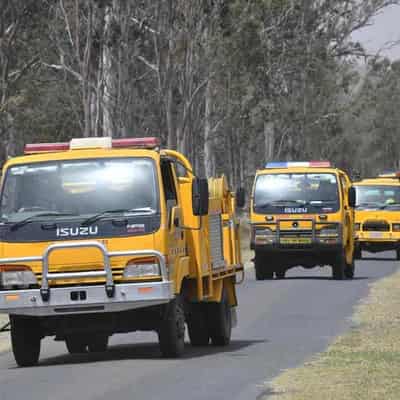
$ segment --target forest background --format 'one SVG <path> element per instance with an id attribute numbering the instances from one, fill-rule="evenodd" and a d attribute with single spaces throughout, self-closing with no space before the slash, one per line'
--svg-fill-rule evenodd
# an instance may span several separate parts
<path id="1" fill-rule="evenodd" d="M 388 6 L 399 2 L 387 0 L 62 0 L 0 0 L 0 161 L 21 153 L 24 142 L 65 141 L 73 137 L 106 136 L 121 137 L 159 136 L 164 147 L 174 148 L 186 154 L 193 163 L 198 176 L 208 176 L 224 173 L 234 187 L 250 185 L 256 169 L 271 160 L 328 160 L 352 174 L 370 175 L 385 170 L 400 168 L 400 62 L 367 53 L 361 44 L 352 40 L 353 33 L 369 24 L 374 16 Z"/>

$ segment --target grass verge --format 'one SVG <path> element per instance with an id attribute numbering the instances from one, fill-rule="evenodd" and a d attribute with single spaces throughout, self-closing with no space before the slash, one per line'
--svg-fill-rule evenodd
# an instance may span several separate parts
<path id="1" fill-rule="evenodd" d="M 354 318 L 356 325 L 350 332 L 338 338 L 326 351 L 302 366 L 285 372 L 267 385 L 271 390 L 267 400 L 334 400 L 398 400 L 400 396 L 400 272 L 399 272 L 372 285 L 370 294 L 357 308 Z"/>

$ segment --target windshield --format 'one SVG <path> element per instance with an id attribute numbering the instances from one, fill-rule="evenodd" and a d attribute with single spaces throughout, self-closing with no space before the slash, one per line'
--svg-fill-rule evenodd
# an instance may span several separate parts
<path id="1" fill-rule="evenodd" d="M 400 186 L 380 185 L 369 185 L 367 186 L 356 186 L 357 202 L 356 209 L 383 209 L 399 211 L 400 209 Z"/>
<path id="2" fill-rule="evenodd" d="M 325 212 L 323 213 L 336 212 L 339 208 L 338 185 L 336 175 L 327 173 L 318 174 L 316 173 L 288 173 L 286 174 L 264 174 L 257 177 L 254 194 L 254 211 L 258 213 L 303 213 L 301 214 Z"/>
<path id="3" fill-rule="evenodd" d="M 155 168 L 151 159 L 143 158 L 106 158 L 108 159 L 70 160 L 28 164 L 9 167 L 7 172 L 1 196 L 1 218 L 15 222 L 32 216 L 53 218 L 58 216 L 86 216 L 112 210 L 129 210 L 133 209 L 158 210 Z"/>

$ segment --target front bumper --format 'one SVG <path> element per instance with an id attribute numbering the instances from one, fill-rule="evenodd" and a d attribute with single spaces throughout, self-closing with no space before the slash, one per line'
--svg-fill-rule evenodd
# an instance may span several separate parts
<path id="1" fill-rule="evenodd" d="M 156 250 L 149 250 L 114 252 L 108 252 L 102 243 L 94 241 L 86 242 L 70 242 L 53 244 L 47 248 L 42 256 L 19 258 L 0 259 L 0 264 L 15 264 L 36 261 L 42 261 L 42 279 L 40 289 L 26 289 L 0 291 L 0 312 L 14 314 L 42 316 L 84 313 L 108 312 L 121 311 L 167 303 L 174 297 L 173 288 L 173 283 L 169 280 L 164 256 Z M 134 256 L 152 256 L 158 259 L 161 281 L 142 283 L 128 283 L 114 284 L 110 262 L 110 257 L 131 257 Z M 49 257 L 55 250 L 95 248 L 102 253 L 104 262 L 104 270 L 66 273 L 49 273 Z M 106 277 L 106 285 L 88 285 L 61 287 L 49 287 L 49 281 L 60 279 L 98 277 L 101 276 Z"/>
<path id="2" fill-rule="evenodd" d="M 40 293 L 40 289 L 20 290 L 12 290 L 0 292 L 0 312 L 4 313 L 37 316 L 65 315 L 68 314 L 117 312 L 167 303 L 174 297 L 172 282 L 166 281 L 164 282 L 134 283 L 120 284 L 116 285 L 113 297 L 109 297 L 104 289 L 104 285 L 88 286 L 59 287 L 51 288 L 51 295 L 48 301 L 44 301 Z"/>
<path id="3" fill-rule="evenodd" d="M 376 231 L 378 232 L 372 231 L 357 231 L 356 234 L 356 241 L 360 242 L 379 243 L 388 243 L 393 242 L 391 243 L 396 243 L 400 242 L 400 233 L 398 232 L 393 233 L 395 232 L 386 231 L 382 232 Z"/>
<path id="4" fill-rule="evenodd" d="M 307 252 L 312 253 L 327 252 L 331 252 L 336 250 L 342 248 L 342 228 L 339 223 L 326 221 L 322 222 L 317 222 L 312 218 L 295 220 L 283 218 L 278 220 L 274 223 L 260 224 L 253 224 L 252 229 L 252 239 L 250 243 L 251 250 L 258 250 L 267 252 L 279 252 L 283 253 L 294 252 Z M 336 235 L 327 235 L 321 236 L 319 232 L 322 226 L 327 227 L 334 227 L 338 230 Z M 272 231 L 273 235 L 257 238 L 256 229 L 262 230 L 264 227 Z M 289 222 L 297 224 L 294 229 L 282 229 L 282 222 Z M 309 223 L 310 227 L 305 229 L 298 226 L 300 223 Z"/>
<path id="5" fill-rule="evenodd" d="M 333 252 L 342 249 L 342 243 L 337 241 L 334 243 L 329 243 L 313 242 L 309 244 L 284 244 L 284 245 L 276 243 L 268 244 L 259 244 L 251 243 L 251 249 L 257 251 L 269 252 L 280 253 L 300 253 L 310 253 Z"/>

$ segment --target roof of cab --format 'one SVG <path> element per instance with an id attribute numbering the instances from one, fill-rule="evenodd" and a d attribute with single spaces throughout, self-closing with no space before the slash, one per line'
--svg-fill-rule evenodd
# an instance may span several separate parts
<path id="1" fill-rule="evenodd" d="M 158 138 L 154 137 L 112 139 L 112 137 L 92 137 L 88 138 L 73 138 L 70 142 L 56 143 L 46 143 L 26 144 L 24 151 L 25 155 L 7 160 L 6 167 L 17 164 L 35 163 L 60 160 L 72 160 L 92 158 L 128 157 L 130 156 L 158 158 L 160 142 Z"/>
<path id="2" fill-rule="evenodd" d="M 50 161 L 67 160 L 91 159 L 102 158 L 120 158 L 136 156 L 137 157 L 149 157 L 154 159 L 158 159 L 160 153 L 154 150 L 126 148 L 120 149 L 105 149 L 97 148 L 95 149 L 84 149 L 55 152 L 44 153 L 20 156 L 9 159 L 5 164 L 4 167 L 8 167 L 14 165 L 44 162 Z"/>

